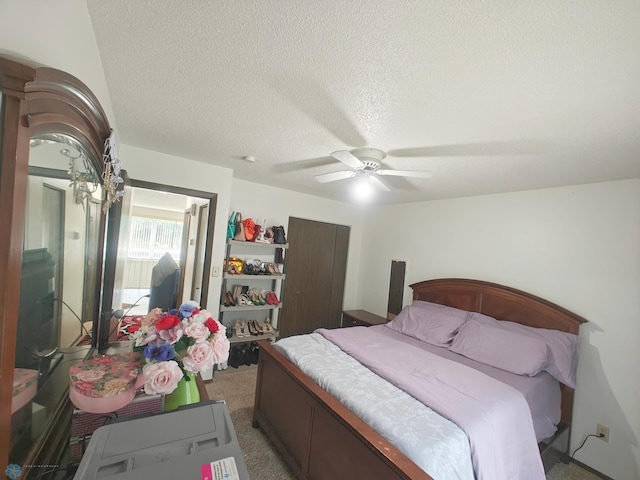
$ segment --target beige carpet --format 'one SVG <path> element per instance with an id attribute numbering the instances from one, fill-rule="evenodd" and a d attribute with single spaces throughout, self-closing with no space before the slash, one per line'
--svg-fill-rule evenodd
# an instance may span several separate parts
<path id="1" fill-rule="evenodd" d="M 212 382 L 206 385 L 210 400 L 225 400 L 233 423 L 249 474 L 252 480 L 287 480 L 296 478 L 270 442 L 261 430 L 252 427 L 252 420 L 255 391 L 257 368 L 253 367 L 241 367 L 237 369 L 230 368 L 221 372 L 216 371 Z"/>
<path id="2" fill-rule="evenodd" d="M 221 372 L 216 372 L 212 382 L 206 385 L 211 400 L 224 400 L 227 404 L 238 438 L 249 473 L 252 480 L 283 480 L 296 479 L 293 474 L 261 430 L 251 427 L 252 419 L 257 369 L 253 366 L 236 369 L 230 368 Z M 546 480 L 599 480 L 599 477 L 573 464 L 557 463 L 546 476 Z"/>

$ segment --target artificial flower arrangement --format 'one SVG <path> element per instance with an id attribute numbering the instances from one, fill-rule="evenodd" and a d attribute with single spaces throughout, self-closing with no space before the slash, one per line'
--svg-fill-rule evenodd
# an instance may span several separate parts
<path id="1" fill-rule="evenodd" d="M 199 373 L 228 360 L 230 343 L 226 335 L 226 327 L 213 318 L 210 312 L 203 310 L 194 302 L 186 302 L 178 308 L 165 312 L 158 308 L 152 310 L 142 319 L 140 328 L 130 335 L 134 351 L 142 351 L 146 363 L 141 371 L 144 376 L 144 389 L 146 394 L 168 394 L 173 392 L 181 379 L 190 380 L 186 372 Z"/>

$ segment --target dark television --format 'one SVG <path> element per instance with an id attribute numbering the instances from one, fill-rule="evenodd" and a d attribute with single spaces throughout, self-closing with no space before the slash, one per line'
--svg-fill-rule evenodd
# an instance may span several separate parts
<path id="1" fill-rule="evenodd" d="M 54 289 L 55 263 L 46 248 L 39 249 L 27 250 L 23 251 L 20 291 L 16 353 L 16 367 L 25 368 L 38 368 L 40 358 L 47 353 L 42 351 L 55 348 L 58 342 L 53 337 L 55 330 Z"/>

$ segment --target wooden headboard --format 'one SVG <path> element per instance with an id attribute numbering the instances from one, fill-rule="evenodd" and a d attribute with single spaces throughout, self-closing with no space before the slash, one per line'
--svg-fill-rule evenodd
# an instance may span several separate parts
<path id="1" fill-rule="evenodd" d="M 430 280 L 416 283 L 409 285 L 413 290 L 413 299 L 445 305 L 469 311 L 479 312 L 497 319 L 511 321 L 534 327 L 553 329 L 571 333 L 578 335 L 580 325 L 587 320 L 557 305 L 528 293 L 508 287 L 484 281 L 465 279 L 450 278 Z"/>
<path id="2" fill-rule="evenodd" d="M 445 305 L 464 310 L 482 313 L 497 319 L 511 321 L 532 327 L 554 329 L 578 335 L 580 325 L 587 320 L 557 305 L 528 293 L 508 287 L 488 282 L 468 279 L 449 278 L 430 280 L 411 284 L 414 299 Z M 559 433 L 564 429 L 570 428 L 572 417 L 574 389 L 561 384 L 562 403 Z"/>

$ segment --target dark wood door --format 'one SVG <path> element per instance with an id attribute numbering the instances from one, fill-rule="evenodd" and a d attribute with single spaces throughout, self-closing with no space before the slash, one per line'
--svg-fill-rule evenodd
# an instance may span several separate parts
<path id="1" fill-rule="evenodd" d="M 311 332 L 317 328 L 336 328 L 340 326 L 345 281 L 347 256 L 350 227 L 339 225 L 291 217 L 288 224 L 287 237 L 289 247 L 286 251 L 285 268 L 286 278 L 282 294 L 283 304 L 278 328 L 282 337 Z"/>

